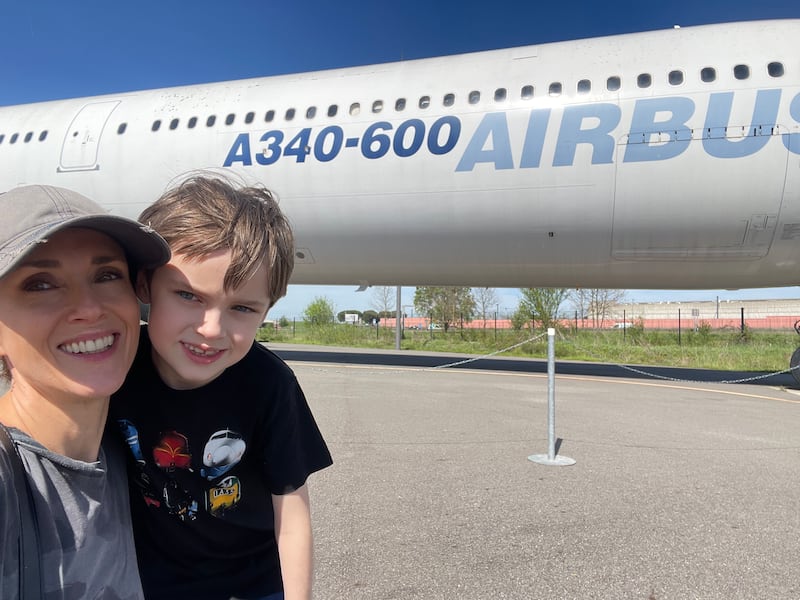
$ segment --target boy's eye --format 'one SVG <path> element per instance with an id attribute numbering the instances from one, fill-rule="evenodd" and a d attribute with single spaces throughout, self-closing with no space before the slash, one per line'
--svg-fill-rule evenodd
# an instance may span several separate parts
<path id="1" fill-rule="evenodd" d="M 176 292 L 179 297 L 186 300 L 192 300 L 196 298 L 195 295 L 190 292 L 182 290 L 180 290 Z"/>
<path id="2" fill-rule="evenodd" d="M 233 310 L 244 313 L 253 313 L 255 312 L 252 308 L 245 306 L 241 305 L 237 305 L 233 307 Z"/>

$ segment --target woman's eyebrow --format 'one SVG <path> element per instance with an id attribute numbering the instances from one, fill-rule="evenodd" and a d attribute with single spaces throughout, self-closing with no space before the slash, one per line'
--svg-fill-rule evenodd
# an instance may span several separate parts
<path id="1" fill-rule="evenodd" d="M 61 266 L 61 263 L 58 259 L 46 258 L 40 259 L 31 259 L 23 260 L 18 267 L 43 268 L 57 268 Z M 121 255 L 101 255 L 93 257 L 90 264 L 97 265 L 102 265 L 120 261 L 125 262 L 126 260 L 124 256 L 120 254 Z"/>
<path id="2" fill-rule="evenodd" d="M 120 254 L 121 255 L 104 255 L 95 257 L 91 260 L 93 265 L 98 265 L 107 264 L 113 262 L 120 262 L 118 261 L 126 262 L 125 256 Z"/>

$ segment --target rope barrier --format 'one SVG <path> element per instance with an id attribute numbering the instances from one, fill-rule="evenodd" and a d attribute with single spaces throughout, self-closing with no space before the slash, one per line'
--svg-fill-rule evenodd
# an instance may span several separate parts
<path id="1" fill-rule="evenodd" d="M 679 383 L 708 383 L 739 384 L 757 381 L 784 374 L 791 374 L 800 368 L 800 364 L 782 370 L 744 378 L 709 382 L 701 380 L 677 378 L 658 374 L 620 363 L 614 362 L 609 363 L 588 349 L 565 338 L 560 331 L 559 336 L 562 342 L 570 344 L 578 350 L 600 362 L 646 377 Z M 543 333 L 502 349 L 483 355 L 459 361 L 433 367 L 431 369 L 446 369 L 467 364 L 502 354 L 529 343 L 533 343 L 547 336 L 547 332 Z"/>

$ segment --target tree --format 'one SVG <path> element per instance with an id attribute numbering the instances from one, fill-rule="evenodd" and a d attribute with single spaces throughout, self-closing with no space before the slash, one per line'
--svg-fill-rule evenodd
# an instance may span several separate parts
<path id="1" fill-rule="evenodd" d="M 565 288 L 524 288 L 519 290 L 522 295 L 519 306 L 519 312 L 528 318 L 533 325 L 538 319 L 543 329 L 553 327 L 557 322 L 558 310 L 560 306 L 569 294 L 569 290 Z"/>
<path id="2" fill-rule="evenodd" d="M 414 299 L 415 308 L 420 315 L 427 315 L 433 323 L 440 323 L 447 332 L 450 325 L 462 318 L 469 321 L 474 316 L 475 302 L 469 287 L 428 287 L 424 286 L 416 288 Z"/>
<path id="3" fill-rule="evenodd" d="M 569 294 L 573 304 L 578 311 L 582 318 L 591 318 L 593 327 L 596 328 L 604 326 L 606 320 L 612 318 L 612 309 L 624 300 L 625 290 L 613 289 L 578 289 Z"/>
<path id="4" fill-rule="evenodd" d="M 491 314 L 491 308 L 497 306 L 498 302 L 497 295 L 494 288 L 484 287 L 477 288 L 473 288 L 472 293 L 477 309 L 477 314 L 482 319 L 484 329 L 486 326 L 487 314 Z"/>
<path id="5" fill-rule="evenodd" d="M 377 286 L 373 288 L 372 295 L 372 307 L 379 313 L 395 313 L 396 288 L 385 286 Z"/>
<path id="6" fill-rule="evenodd" d="M 318 296 L 306 307 L 303 314 L 305 320 L 313 326 L 317 326 L 334 322 L 335 312 L 332 302 L 327 298 Z"/>

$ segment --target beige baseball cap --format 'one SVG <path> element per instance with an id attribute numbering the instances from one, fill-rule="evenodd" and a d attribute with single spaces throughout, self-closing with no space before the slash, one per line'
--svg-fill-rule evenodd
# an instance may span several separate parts
<path id="1" fill-rule="evenodd" d="M 134 269 L 154 268 L 166 263 L 170 257 L 170 249 L 165 240 L 151 228 L 132 219 L 109 214 L 105 209 L 79 193 L 64 188 L 42 185 L 28 185 L 15 188 L 0 195 L 0 279 L 12 270 L 37 244 L 46 242 L 48 237 L 56 232 L 69 227 L 80 227 L 96 230 L 109 236 L 121 246 Z"/>

